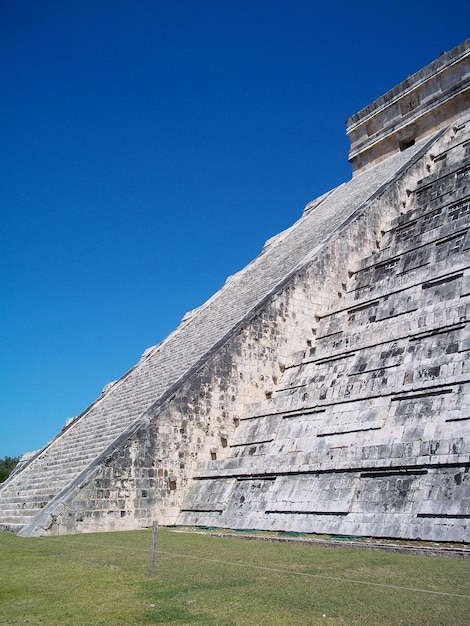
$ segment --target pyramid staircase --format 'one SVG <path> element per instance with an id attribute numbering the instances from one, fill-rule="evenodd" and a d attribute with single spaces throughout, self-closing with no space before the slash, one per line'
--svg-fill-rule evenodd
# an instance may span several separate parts
<path id="1" fill-rule="evenodd" d="M 180 326 L 161 344 L 146 351 L 140 361 L 118 381 L 107 387 L 105 393 L 12 477 L 2 485 L 0 492 L 0 528 L 37 534 L 37 518 L 41 527 L 49 525 L 48 510 L 54 511 L 64 497 L 69 497 L 91 478 L 116 448 L 123 444 L 134 432 L 148 423 L 148 412 L 167 400 L 182 381 L 189 376 L 214 349 L 274 291 L 293 274 L 309 255 L 314 254 L 358 211 L 365 207 L 403 172 L 425 154 L 432 140 L 424 140 L 309 204 L 301 219 L 286 231 L 269 241 L 259 256 L 241 272 L 229 278 L 223 288 L 201 307 L 184 318 Z"/>

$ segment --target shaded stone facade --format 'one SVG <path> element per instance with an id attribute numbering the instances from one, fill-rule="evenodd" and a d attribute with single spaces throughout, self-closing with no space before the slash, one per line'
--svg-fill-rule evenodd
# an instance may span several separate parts
<path id="1" fill-rule="evenodd" d="M 183 524 L 468 542 L 470 507 L 469 451 L 470 381 L 468 318 L 470 314 L 469 212 L 470 122 L 464 115 L 468 99 L 468 41 L 406 81 L 407 94 L 426 77 L 427 91 L 452 83 L 453 99 L 431 98 L 435 129 L 427 116 L 423 129 L 397 148 L 376 151 L 370 146 L 353 157 L 354 178 L 306 206 L 302 217 L 288 230 L 268 241 L 260 255 L 200 308 L 191 312 L 164 342 L 148 350 L 134 368 L 105 389 L 101 397 L 5 483 L 0 493 L 0 525 L 26 536 L 141 528 L 158 519 L 161 524 Z M 357 129 L 362 119 L 400 99 L 400 86 L 351 119 Z M 381 142 L 396 144 L 396 124 L 383 123 Z"/>

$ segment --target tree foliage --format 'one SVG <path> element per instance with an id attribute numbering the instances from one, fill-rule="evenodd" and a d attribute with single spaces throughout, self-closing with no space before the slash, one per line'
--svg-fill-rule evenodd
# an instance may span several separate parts
<path id="1" fill-rule="evenodd" d="M 0 483 L 6 480 L 9 476 L 17 464 L 19 460 L 18 458 L 13 458 L 8 456 L 0 460 Z"/>

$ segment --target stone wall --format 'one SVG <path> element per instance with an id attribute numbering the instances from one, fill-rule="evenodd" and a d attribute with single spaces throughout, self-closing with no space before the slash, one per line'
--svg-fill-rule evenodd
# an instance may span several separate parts
<path id="1" fill-rule="evenodd" d="M 237 505 L 240 490 L 252 488 L 250 481 L 237 484 L 237 494 L 227 493 L 225 470 L 237 457 L 244 473 L 250 473 L 253 458 L 258 458 L 263 445 L 269 442 L 278 428 L 276 416 L 268 415 L 257 419 L 253 434 L 246 426 L 254 422 L 247 410 L 271 405 L 300 355 L 311 352 L 318 343 L 325 318 L 333 318 L 346 293 L 346 287 L 366 254 L 375 254 L 387 223 L 400 215 L 401 205 L 395 198 L 406 195 L 406 188 L 426 172 L 427 159 L 423 158 L 410 168 L 402 180 L 397 180 L 365 211 L 347 220 L 334 238 L 259 305 L 258 309 L 220 346 L 215 346 L 205 362 L 155 412 L 147 410 L 147 421 L 137 433 L 113 453 L 78 495 L 65 504 L 47 532 L 60 533 L 123 529 L 149 526 L 154 518 L 165 524 L 176 523 L 181 510 L 185 511 L 180 521 L 188 520 L 185 515 L 197 513 L 198 517 L 190 522 L 203 524 L 211 516 L 212 523 L 221 522 L 220 513 Z M 248 517 L 245 509 L 238 515 L 232 511 L 228 526 L 258 527 L 260 522 Z M 217 478 L 209 483 L 199 480 L 201 468 L 211 467 Z M 285 455 L 278 454 L 271 462 L 282 471 Z M 257 498 L 257 515 L 265 515 L 262 498 Z M 312 221 L 319 209 L 317 205 L 306 209 Z M 245 457 L 243 450 L 258 449 Z M 259 487 L 268 485 L 269 481 L 258 481 Z M 302 480 L 298 480 L 295 489 L 301 489 Z M 190 505 L 195 496 L 198 504 Z M 327 489 L 321 497 L 327 498 Z"/>
<path id="2" fill-rule="evenodd" d="M 470 309 L 469 276 L 470 159 L 466 156 L 470 135 L 468 124 L 449 131 L 420 164 L 427 176 L 416 182 L 417 166 L 374 202 L 355 224 L 361 233 L 368 232 L 368 220 L 379 215 L 389 223 L 371 231 L 378 238 L 361 260 L 348 245 L 348 232 L 341 233 L 349 271 L 341 293 L 317 311 L 315 332 L 301 354 L 293 354 L 271 399 L 247 408 L 231 447 L 232 457 L 201 466 L 178 523 L 209 526 L 451 541 L 470 541 L 470 430 L 470 378 L 468 324 Z M 318 259 L 306 270 L 307 282 L 316 274 Z"/>
<path id="3" fill-rule="evenodd" d="M 274 393 L 293 353 L 301 352 L 312 341 L 318 322 L 315 315 L 332 307 L 332 301 L 341 298 L 344 283 L 348 278 L 348 261 L 365 246 L 373 249 L 379 229 L 378 220 L 373 220 L 375 229 L 366 238 L 359 222 L 351 225 L 348 243 L 336 241 L 317 262 L 294 276 L 279 292 L 269 297 L 258 312 L 245 322 L 225 344 L 215 349 L 204 364 L 155 412 L 147 412 L 148 422 L 131 438 L 111 455 L 94 476 L 69 502 L 64 503 L 48 532 L 56 534 L 102 530 L 132 529 L 151 525 L 153 518 L 166 525 L 176 522 L 192 479 L 202 463 L 225 460 L 231 454 L 240 424 L 248 406 L 265 401 Z"/>

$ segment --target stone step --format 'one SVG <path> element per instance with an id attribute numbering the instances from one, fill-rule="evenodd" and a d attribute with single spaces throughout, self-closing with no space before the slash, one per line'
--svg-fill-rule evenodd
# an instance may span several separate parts
<path id="1" fill-rule="evenodd" d="M 70 439 L 77 440 L 83 439 L 84 440 L 102 441 L 107 440 L 121 433 L 123 428 L 130 424 L 129 420 L 114 420 L 112 424 L 108 425 L 100 424 L 100 432 L 95 432 L 96 423 L 89 423 L 83 418 L 83 422 L 79 421 L 66 433 L 62 437 L 62 441 L 64 442 Z"/>
<path id="2" fill-rule="evenodd" d="M 86 467 L 92 459 L 96 458 L 96 456 L 90 456 L 89 458 L 83 457 L 78 459 L 75 457 L 68 457 L 64 456 L 56 459 L 49 459 L 42 465 L 43 469 L 49 473 L 59 469 L 63 470 L 64 468 L 68 468 L 66 473 L 70 475 L 75 473 L 79 473 L 82 469 Z"/>
<path id="3" fill-rule="evenodd" d="M 51 482 L 63 482 L 67 478 L 69 479 L 79 473 L 76 469 L 69 470 L 65 465 L 61 471 L 59 464 L 55 467 L 48 468 L 46 467 L 38 467 L 36 475 L 23 476 L 24 481 L 28 484 L 41 484 Z M 15 482 L 8 486 L 11 490 L 15 488 Z"/>
<path id="4" fill-rule="evenodd" d="M 410 272 L 419 270 L 423 273 L 418 273 L 416 283 L 426 276 L 426 272 L 435 273 L 438 262 L 449 271 L 447 258 L 436 258 L 436 247 L 447 240 L 465 233 L 465 228 L 463 219 L 458 219 L 453 222 L 420 237 L 413 238 L 412 244 L 405 248 L 405 244 L 398 246 L 396 242 L 373 255 L 364 259 L 355 267 L 354 280 L 347 291 L 352 291 L 368 283 L 375 287 L 377 282 L 386 279 L 391 279 L 391 290 L 396 291 L 395 284 L 398 280 L 398 285 L 407 280 Z M 458 257 L 458 253 L 454 253 L 454 257 Z"/>
<path id="5" fill-rule="evenodd" d="M 42 508 L 53 498 L 55 494 L 43 494 L 35 495 L 28 492 L 28 497 L 12 496 L 2 496 L 0 501 L 2 506 L 1 510 L 5 510 L 7 507 L 7 505 L 12 505 L 19 510 L 27 504 L 33 507 Z"/>
<path id="6" fill-rule="evenodd" d="M 420 317 L 412 311 L 395 316 L 385 317 L 370 323 L 369 331 L 373 326 L 374 333 L 383 333 L 383 338 L 390 342 L 402 338 L 438 330 L 441 327 L 445 328 L 453 324 L 462 323 L 467 320 L 461 318 L 454 299 L 442 302 L 437 302 L 433 305 L 420 308 Z M 361 349 L 377 344 L 377 334 L 375 339 L 370 337 L 371 333 L 365 333 L 360 327 L 355 333 L 353 328 L 337 332 L 333 340 L 331 336 L 320 337 L 316 342 L 314 355 L 310 360 L 316 360 L 322 357 L 331 359 L 344 353 Z M 465 305 L 469 298 L 463 297 L 459 299 L 458 305 Z"/>
<path id="7" fill-rule="evenodd" d="M 65 438 L 60 438 L 28 467 L 25 471 L 32 469 L 37 470 L 41 467 L 54 467 L 55 465 L 65 467 L 69 464 L 74 465 L 76 469 L 81 471 L 92 460 L 117 438 L 128 424 L 128 419 L 125 424 L 118 424 L 114 423 L 112 429 L 97 437 L 97 427 L 96 423 L 91 424 L 81 428 L 82 432 L 72 432 Z M 75 428 L 78 428 L 79 424 L 78 422 Z"/>
<path id="8" fill-rule="evenodd" d="M 11 532 L 16 534 L 23 528 L 24 524 L 22 523 L 18 523 L 17 521 L 13 522 L 2 522 L 0 518 L 0 531 L 5 532 Z"/>
<path id="9" fill-rule="evenodd" d="M 59 479 L 59 474 L 37 477 L 28 477 L 28 480 L 23 480 L 23 481 L 10 484 L 7 489 L 1 492 L 0 502 L 7 496 L 19 494 L 33 494 L 37 488 L 45 489 L 50 493 L 56 493 L 58 488 L 59 490 L 63 484 L 68 482 L 76 475 L 74 474 L 69 475 L 65 472 L 62 472 Z"/>
<path id="10" fill-rule="evenodd" d="M 468 217 L 462 212 L 453 207 L 444 209 L 432 219 L 434 212 L 430 211 L 428 215 L 418 216 L 402 225 L 399 231 L 391 230 L 386 233 L 381 241 L 381 248 L 373 258 L 369 258 L 369 262 L 373 260 L 375 264 L 383 262 L 391 256 L 405 255 L 414 251 L 422 245 L 430 245 L 443 238 L 453 235 L 453 233 L 466 228 Z"/>
<path id="11" fill-rule="evenodd" d="M 442 261 L 411 270 L 397 277 L 384 273 L 380 276 L 373 269 L 358 272 L 351 285 L 350 289 L 345 295 L 342 306 L 333 313 L 325 316 L 322 320 L 339 314 L 349 309 L 353 309 L 386 297 L 393 297 L 400 293 L 412 288 L 419 289 L 423 283 L 464 271 L 468 266 L 468 253 L 462 252 L 455 255 L 451 269 L 446 261 Z"/>
<path id="12" fill-rule="evenodd" d="M 369 265 L 362 265 L 373 273 L 373 283 L 395 273 L 394 278 L 398 280 L 413 270 L 420 270 L 434 272 L 436 263 L 443 261 L 440 257 L 445 246 L 451 242 L 455 249 L 458 243 L 465 248 L 465 237 L 467 229 L 465 222 L 467 218 L 453 220 L 454 221 L 414 239 L 412 243 L 408 244 L 404 243 L 400 246 L 394 243 L 390 246 L 384 248 L 369 260 Z M 454 250 L 453 255 L 459 254 L 458 250 Z"/>
<path id="13" fill-rule="evenodd" d="M 40 507 L 36 508 L 5 508 L 1 510 L 0 519 L 3 520 L 7 518 L 10 519 L 18 519 L 19 517 L 24 518 L 29 518 L 37 514 L 39 510 L 44 507 Z"/>
<path id="14" fill-rule="evenodd" d="M 63 468 L 65 464 L 69 464 L 74 467 L 73 472 L 75 468 L 84 467 L 92 460 L 96 457 L 100 450 L 95 451 L 93 450 L 81 453 L 78 451 L 73 454 L 63 451 L 59 452 L 55 450 L 55 454 L 36 460 L 28 469 L 34 470 L 35 474 L 41 468 L 53 467 L 62 464 Z"/>
<path id="15" fill-rule="evenodd" d="M 440 198 L 433 198 L 426 202 L 421 206 L 413 206 L 405 215 L 401 216 L 395 221 L 390 224 L 391 231 L 386 232 L 395 237 L 394 242 L 398 247 L 403 240 L 412 242 L 412 237 L 414 234 L 418 237 L 424 232 L 428 232 L 432 234 L 434 229 L 439 227 L 443 224 L 450 224 L 457 219 L 459 220 L 468 213 L 468 195 L 465 191 L 465 185 L 461 186 L 453 193 L 452 197 L 444 199 Z"/>
<path id="16" fill-rule="evenodd" d="M 0 515 L 0 526 L 13 524 L 22 526 L 30 521 L 31 516 L 18 515 Z M 39 511 L 35 511 L 36 514 Z"/>
<path id="17" fill-rule="evenodd" d="M 56 442 L 33 461 L 35 463 L 39 462 L 48 457 L 53 457 L 57 455 L 66 454 L 77 457 L 89 447 L 76 441 L 69 441 L 65 442 L 61 441 Z M 99 445 L 95 445 L 94 447 L 99 448 Z"/>
<path id="18" fill-rule="evenodd" d="M 39 481 L 33 482 L 29 480 L 27 484 L 23 484 L 14 489 L 12 488 L 5 494 L 5 498 L 11 495 L 21 498 L 24 498 L 25 501 L 29 499 L 30 495 L 44 495 L 52 493 L 55 495 L 61 491 L 71 480 L 67 477 L 65 480 L 52 482 L 52 481 Z M 3 500 L 3 493 L 0 502 L 0 504 Z"/>
<path id="19" fill-rule="evenodd" d="M 58 481 L 62 481 L 66 476 L 71 479 L 80 473 L 88 464 L 82 465 L 77 465 L 71 462 L 69 467 L 68 461 L 64 459 L 62 467 L 67 467 L 66 471 L 61 470 L 61 462 L 46 466 L 41 469 L 41 478 L 34 478 L 31 480 L 35 483 L 53 480 Z"/>
<path id="20" fill-rule="evenodd" d="M 121 434 L 123 430 L 121 430 L 106 438 L 97 439 L 90 434 L 90 438 L 78 438 L 71 439 L 65 442 L 57 442 L 56 447 L 52 448 L 48 451 L 47 456 L 53 456 L 57 454 L 70 454 L 71 457 L 76 457 L 86 450 L 87 456 L 95 455 L 101 452 Z"/>
<path id="21" fill-rule="evenodd" d="M 70 433 L 67 438 L 60 439 L 49 448 L 47 452 L 50 454 L 56 446 L 60 446 L 60 448 L 67 450 L 75 450 L 80 449 L 83 445 L 84 447 L 93 446 L 95 449 L 104 447 L 115 438 L 113 434 L 107 435 L 102 434 L 98 437 L 93 435 L 91 428 L 89 433 Z"/>

